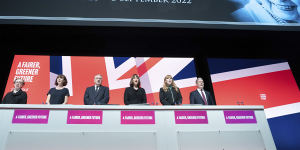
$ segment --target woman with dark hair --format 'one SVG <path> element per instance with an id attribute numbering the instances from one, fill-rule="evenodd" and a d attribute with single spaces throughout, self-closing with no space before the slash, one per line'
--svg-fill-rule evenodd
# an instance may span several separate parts
<path id="1" fill-rule="evenodd" d="M 124 103 L 125 105 L 134 104 L 138 104 L 147 103 L 146 94 L 144 89 L 140 87 L 140 79 L 138 75 L 136 74 L 134 74 L 131 78 L 130 83 L 130 87 L 129 87 L 125 89 L 124 98 Z"/>
<path id="2" fill-rule="evenodd" d="M 179 89 L 176 85 L 171 75 L 167 75 L 164 79 L 164 83 L 162 88 L 160 88 L 160 94 L 159 92 L 160 101 L 162 105 L 178 105 L 182 104 L 182 97 Z"/>
<path id="3" fill-rule="evenodd" d="M 66 75 L 58 75 L 55 81 L 56 88 L 51 88 L 47 94 L 47 97 L 46 104 L 67 104 L 69 95 L 69 89 L 64 87 L 68 84 L 67 79 L 65 76 Z"/>
<path id="4" fill-rule="evenodd" d="M 8 93 L 7 93 L 3 99 L 2 104 L 27 104 L 27 93 L 22 90 L 22 86 L 23 87 L 25 83 L 23 79 L 19 78 L 17 78 L 12 82 L 14 83 L 14 87 L 13 91 L 12 91 Z"/>

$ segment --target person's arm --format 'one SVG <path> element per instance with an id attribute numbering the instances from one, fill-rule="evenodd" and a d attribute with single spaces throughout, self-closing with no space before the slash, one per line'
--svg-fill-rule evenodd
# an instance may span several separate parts
<path id="1" fill-rule="evenodd" d="M 7 100 L 7 97 L 8 93 L 7 93 L 0 104 L 5 104 Z"/>
<path id="2" fill-rule="evenodd" d="M 50 89 L 47 94 L 46 104 L 50 105 L 50 101 L 52 90 L 53 89 Z"/>
<path id="3" fill-rule="evenodd" d="M 67 104 L 68 102 L 68 97 L 70 96 L 65 96 L 63 104 Z"/>
<path id="4" fill-rule="evenodd" d="M 90 103 L 88 91 L 88 88 L 86 88 L 84 96 L 84 104 L 87 105 L 93 105 L 91 104 Z"/>
<path id="5" fill-rule="evenodd" d="M 192 91 L 190 94 L 190 104 L 195 104 L 194 97 L 194 95 Z"/>
<path id="6" fill-rule="evenodd" d="M 103 104 L 108 104 L 109 100 L 109 88 L 107 87 L 105 87 L 104 92 L 104 98 L 100 101 L 102 105 Z"/>
<path id="7" fill-rule="evenodd" d="M 142 103 L 147 103 L 147 99 L 146 94 L 144 89 L 142 87 L 143 99 Z"/>
<path id="8" fill-rule="evenodd" d="M 124 94 L 124 103 L 125 105 L 129 105 L 130 104 L 128 98 L 128 88 L 126 88 Z"/>
<path id="9" fill-rule="evenodd" d="M 64 88 L 66 89 L 64 100 L 65 101 L 61 104 L 67 104 L 68 102 L 68 97 L 70 96 L 68 88 Z"/>
<path id="10" fill-rule="evenodd" d="M 182 97 L 179 87 L 178 89 L 177 96 L 178 98 L 176 103 L 177 105 L 181 105 L 182 103 Z"/>
<path id="11" fill-rule="evenodd" d="M 49 94 L 47 95 L 46 104 L 50 105 L 50 102 L 51 94 Z"/>
<path id="12" fill-rule="evenodd" d="M 162 89 L 164 88 L 161 88 L 159 94 L 160 101 L 162 105 L 172 105 L 168 102 L 167 102 L 164 90 Z"/>
<path id="13" fill-rule="evenodd" d="M 210 103 L 211 101 L 211 105 L 216 105 L 214 100 L 210 92 L 208 92 Z"/>

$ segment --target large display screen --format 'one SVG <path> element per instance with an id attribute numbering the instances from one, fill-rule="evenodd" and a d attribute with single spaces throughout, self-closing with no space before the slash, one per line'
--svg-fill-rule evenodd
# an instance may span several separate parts
<path id="1" fill-rule="evenodd" d="M 84 103 L 84 93 L 87 87 L 94 85 L 94 76 L 101 73 L 103 80 L 102 85 L 109 87 L 109 104 L 124 104 L 124 94 L 125 88 L 130 86 L 130 79 L 133 74 L 138 74 L 140 77 L 141 87 L 145 89 L 148 103 L 152 105 L 161 105 L 159 98 L 159 91 L 163 84 L 165 75 L 172 75 L 175 83 L 180 89 L 183 99 L 182 104 L 190 104 L 189 97 L 190 92 L 196 89 L 195 85 L 196 75 L 194 60 L 193 58 L 143 57 L 97 57 L 75 56 L 52 56 L 30 55 L 15 55 L 12 65 L 4 95 L 12 90 L 14 86 L 13 82 L 15 78 L 21 78 L 25 80 L 25 84 L 22 89 L 27 92 L 28 98 L 27 104 L 42 104 L 46 102 L 47 94 L 50 88 L 54 87 L 55 80 L 58 74 L 64 74 L 68 80 L 68 84 L 66 86 L 69 90 L 70 95 L 68 104 L 78 104 L 80 105 Z"/>
<path id="2" fill-rule="evenodd" d="M 265 113 L 269 123 L 275 143 L 278 149 L 299 149 L 300 145 L 298 139 L 300 131 L 298 126 L 300 123 L 298 118 L 300 118 L 300 92 L 291 70 L 287 61 L 283 60 L 265 59 L 222 59 L 218 58 L 216 59 L 208 59 L 208 62 L 217 106 L 218 105 L 263 105 L 265 108 Z"/>
<path id="3" fill-rule="evenodd" d="M 129 26 L 187 27 L 238 28 L 250 28 L 263 25 L 279 26 L 284 27 L 289 26 L 293 26 L 292 30 L 299 29 L 294 27 L 299 26 L 300 19 L 299 15 L 300 9 L 300 0 L 71 0 L 53 0 L 49 1 L 31 0 L 22 0 L 18 1 L 4 0 L 0 0 L 0 15 L 1 23 L 42 24 L 77 25 Z M 270 26 L 266 29 L 271 29 Z"/>

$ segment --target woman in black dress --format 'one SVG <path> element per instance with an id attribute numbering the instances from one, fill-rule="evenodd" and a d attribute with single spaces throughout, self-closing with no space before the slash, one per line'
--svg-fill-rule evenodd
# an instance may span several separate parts
<path id="1" fill-rule="evenodd" d="M 46 104 L 67 104 L 69 95 L 69 89 L 64 87 L 67 85 L 67 80 L 65 76 L 66 75 L 58 75 L 55 81 L 56 88 L 51 88 L 47 94 L 47 97 Z"/>
<path id="2" fill-rule="evenodd" d="M 171 75 L 167 75 L 164 79 L 164 83 L 162 88 L 160 88 L 160 94 L 159 92 L 160 101 L 162 105 L 178 105 L 182 104 L 182 96 L 179 89 L 174 82 L 174 81 Z"/>
<path id="3" fill-rule="evenodd" d="M 27 104 L 27 93 L 23 91 L 22 90 L 21 88 L 23 87 L 25 83 L 23 79 L 17 78 L 14 81 L 14 87 L 13 91 L 10 92 L 6 94 L 4 98 L 3 99 L 2 104 Z"/>
<path id="4" fill-rule="evenodd" d="M 144 89 L 140 87 L 140 79 L 138 75 L 136 74 L 134 74 L 131 78 L 130 83 L 130 87 L 129 87 L 125 89 L 124 98 L 124 103 L 125 105 L 134 104 L 138 104 L 147 103 L 146 94 Z"/>

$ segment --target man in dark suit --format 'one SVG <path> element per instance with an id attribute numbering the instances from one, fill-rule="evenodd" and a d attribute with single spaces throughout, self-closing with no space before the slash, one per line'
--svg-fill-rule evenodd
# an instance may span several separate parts
<path id="1" fill-rule="evenodd" d="M 87 105 L 103 105 L 108 103 L 109 99 L 109 88 L 101 85 L 102 81 L 102 76 L 100 74 L 96 74 L 94 78 L 95 85 L 87 88 L 84 95 L 84 104 Z"/>
<path id="2" fill-rule="evenodd" d="M 200 77 L 199 76 L 196 80 L 197 89 L 196 90 L 191 92 L 190 95 L 190 104 L 194 104 L 211 105 L 215 105 L 212 97 L 210 93 L 210 92 L 204 90 L 204 82 L 202 78 Z"/>

